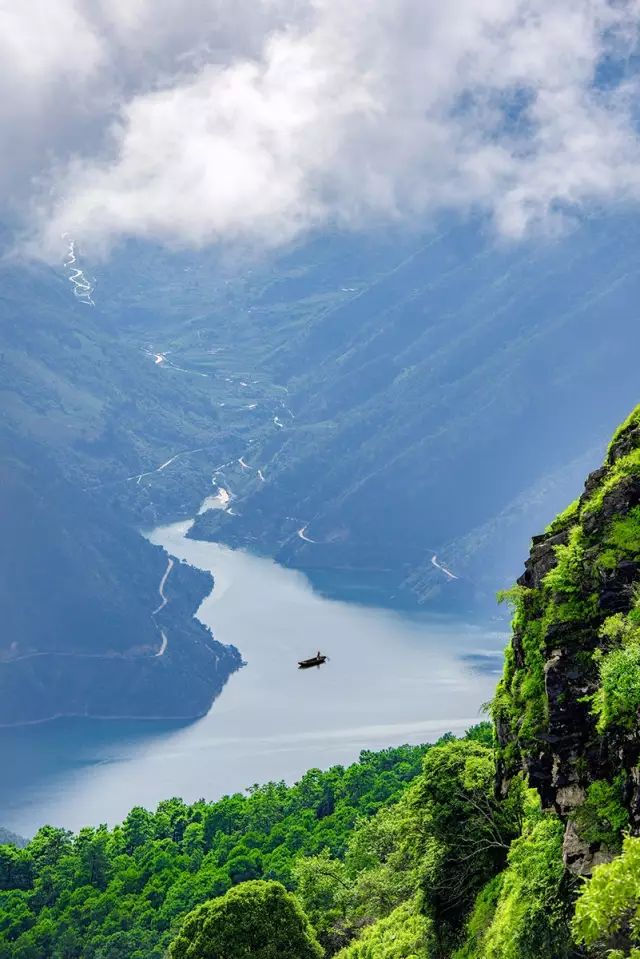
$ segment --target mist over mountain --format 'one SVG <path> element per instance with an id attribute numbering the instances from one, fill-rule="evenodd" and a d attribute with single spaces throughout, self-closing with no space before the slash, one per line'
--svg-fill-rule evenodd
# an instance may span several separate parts
<path id="1" fill-rule="evenodd" d="M 0 4 L 0 400 L 0 959 L 527 959 L 640 959 L 640 322 L 640 0 L 368 0 L 55 0 Z"/>
<path id="2" fill-rule="evenodd" d="M 372 603 L 494 613 L 494 592 L 512 578 L 532 528 L 541 528 L 575 487 L 576 477 L 598 460 L 605 436 L 634 399 L 639 232 L 633 218 L 601 214 L 554 241 L 502 245 L 486 234 L 481 221 L 471 226 L 451 219 L 425 234 L 360 237 L 326 234 L 270 257 L 229 258 L 209 253 L 169 253 L 151 244 L 127 244 L 106 264 L 94 264 L 78 251 L 78 263 L 91 278 L 94 306 L 75 296 L 68 268 L 17 266 L 4 273 L 0 323 L 2 329 L 5 569 L 3 654 L 4 722 L 65 713 L 190 716 L 204 711 L 238 661 L 190 618 L 209 587 L 207 577 L 176 567 L 166 583 L 171 601 L 154 617 L 167 559 L 137 533 L 162 521 L 194 518 L 202 501 L 219 487 L 230 493 L 228 508 L 198 515 L 190 535 L 254 549 L 307 572 L 319 590 Z M 194 666 L 202 655 L 216 660 L 211 669 Z"/>
<path id="3" fill-rule="evenodd" d="M 363 596 L 372 582 L 391 601 L 443 603 L 450 608 L 493 603 L 496 588 L 507 581 L 532 528 L 547 523 L 588 463 L 596 462 L 618 411 L 633 405 L 635 385 L 630 345 L 639 343 L 634 307 L 638 282 L 635 261 L 639 230 L 632 219 L 601 217 L 558 241 L 503 247 L 490 243 L 481 229 L 455 223 L 403 247 L 385 246 L 385 259 L 367 273 L 353 246 L 328 242 L 305 248 L 284 262 L 284 277 L 262 290 L 255 280 L 251 311 L 265 329 L 278 328 L 279 341 L 266 362 L 274 377 L 288 386 L 281 427 L 243 458 L 254 466 L 268 464 L 267 485 L 244 468 L 231 480 L 241 518 L 211 512 L 200 518 L 190 535 L 223 537 L 235 545 L 247 541 L 308 572 L 321 585 L 324 569 L 344 568 L 345 592 Z M 455 580 L 433 564 L 434 554 L 459 578 Z"/>

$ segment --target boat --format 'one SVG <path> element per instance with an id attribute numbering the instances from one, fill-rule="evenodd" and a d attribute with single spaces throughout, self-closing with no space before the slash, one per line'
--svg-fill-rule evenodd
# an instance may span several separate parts
<path id="1" fill-rule="evenodd" d="M 318 668 L 328 660 L 328 656 L 324 655 L 319 650 L 315 656 L 305 660 L 298 661 L 298 669 L 306 669 L 314 667 L 318 667 Z"/>

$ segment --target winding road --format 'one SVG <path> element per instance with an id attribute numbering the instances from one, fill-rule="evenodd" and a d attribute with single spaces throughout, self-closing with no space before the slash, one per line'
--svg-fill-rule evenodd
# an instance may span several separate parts
<path id="1" fill-rule="evenodd" d="M 154 655 L 155 658 L 163 656 L 167 648 L 168 642 L 166 634 L 164 630 L 160 630 L 162 641 L 160 648 Z"/>
<path id="2" fill-rule="evenodd" d="M 93 291 L 93 286 L 82 270 L 75 266 L 77 259 L 75 252 L 75 241 L 69 237 L 69 233 L 65 233 L 62 238 L 68 238 L 68 247 L 67 256 L 63 264 L 65 269 L 70 270 L 68 278 L 73 287 L 74 296 L 86 305 L 95 306 L 94 302 L 91 295 Z"/>
<path id="3" fill-rule="evenodd" d="M 152 612 L 153 616 L 157 615 L 168 603 L 168 599 L 164 591 L 169 576 L 174 565 L 174 558 L 169 557 L 166 569 L 160 582 L 158 591 L 161 601 L 160 605 Z"/>
<path id="4" fill-rule="evenodd" d="M 175 461 L 181 457 L 195 453 L 205 451 L 204 447 L 180 452 L 170 458 L 155 469 L 147 471 L 127 477 L 125 481 L 129 482 L 135 479 L 139 485 L 142 479 L 142 478 L 161 472 L 164 470 Z"/>
<path id="5" fill-rule="evenodd" d="M 313 540 L 306 535 L 306 530 L 309 524 L 307 524 L 300 528 L 297 532 L 298 537 L 305 542 L 311 543 L 315 543 L 318 541 Z"/>
<path id="6" fill-rule="evenodd" d="M 438 562 L 436 553 L 431 558 L 431 564 L 445 574 L 449 579 L 454 580 L 460 579 L 459 577 L 450 571 L 447 567 L 442 564 Z"/>
<path id="7" fill-rule="evenodd" d="M 160 582 L 158 590 L 161 602 L 157 608 L 153 611 L 152 616 L 155 620 L 156 615 L 164 609 L 168 602 L 168 598 L 165 592 L 165 587 L 169 576 L 174 566 L 174 558 L 168 557 L 167 566 Z M 166 632 L 160 628 L 161 643 L 160 647 L 153 658 L 162 657 L 167 649 L 168 643 Z"/>

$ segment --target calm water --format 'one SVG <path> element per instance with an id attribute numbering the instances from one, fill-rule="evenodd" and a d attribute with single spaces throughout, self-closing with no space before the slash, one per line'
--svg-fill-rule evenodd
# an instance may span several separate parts
<path id="1" fill-rule="evenodd" d="M 309 767 L 354 761 L 361 749 L 432 740 L 448 729 L 458 733 L 479 719 L 479 705 L 490 697 L 496 681 L 504 636 L 450 619 L 415 616 L 328 600 L 315 594 L 302 574 L 280 567 L 272 561 L 215 545 L 184 539 L 189 523 L 160 528 L 149 537 L 180 559 L 213 572 L 217 584 L 198 612 L 220 641 L 237 645 L 248 664 L 230 679 L 208 716 L 193 724 L 86 721 L 62 721 L 14 730 L 0 730 L 0 823 L 27 836 L 45 821 L 76 829 L 84 824 L 119 821 L 134 804 L 152 807 L 162 798 L 179 795 L 188 800 L 216 797 L 270 779 L 293 780 Z M 331 656 L 330 662 L 320 670 L 298 671 L 295 662 L 319 649 Z"/>

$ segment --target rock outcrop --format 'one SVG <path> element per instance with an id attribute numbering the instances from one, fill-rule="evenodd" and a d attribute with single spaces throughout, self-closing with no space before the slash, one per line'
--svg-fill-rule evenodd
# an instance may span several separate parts
<path id="1" fill-rule="evenodd" d="M 552 523 L 544 534 L 534 537 L 524 573 L 507 596 L 514 606 L 513 634 L 494 705 L 500 748 L 501 788 L 522 769 L 539 792 L 544 807 L 556 812 L 565 822 L 564 856 L 567 867 L 576 874 L 589 874 L 593 866 L 611 857 L 623 829 L 640 834 L 640 515 L 640 406 L 615 433 L 604 464 L 587 478 L 583 495 Z"/>

